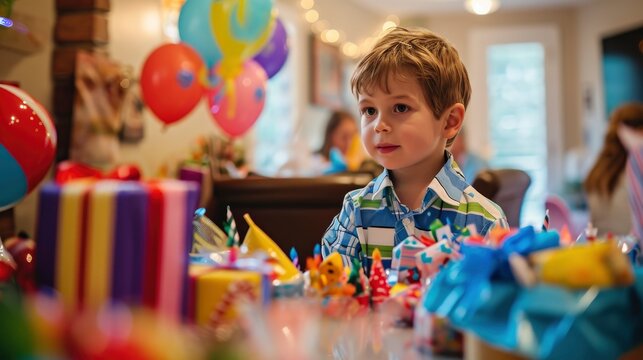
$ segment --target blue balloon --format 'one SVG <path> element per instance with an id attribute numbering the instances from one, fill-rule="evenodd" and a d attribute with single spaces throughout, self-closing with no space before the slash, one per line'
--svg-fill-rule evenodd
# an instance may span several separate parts
<path id="1" fill-rule="evenodd" d="M 233 5 L 231 13 L 231 34 L 237 39 L 246 42 L 251 42 L 256 40 L 264 33 L 270 22 L 272 17 L 272 0 L 248 0 L 245 5 L 243 21 L 239 21 L 238 12 L 238 3 Z"/>
<path id="2" fill-rule="evenodd" d="M 181 41 L 190 45 L 199 53 L 209 69 L 221 59 L 222 55 L 220 50 L 214 38 L 210 22 L 211 18 L 210 13 L 212 0 L 187 0 L 181 9 L 178 21 L 178 28 Z"/>

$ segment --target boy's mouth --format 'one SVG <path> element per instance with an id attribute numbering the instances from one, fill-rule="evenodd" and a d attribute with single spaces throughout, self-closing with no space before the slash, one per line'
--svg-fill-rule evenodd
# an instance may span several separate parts
<path id="1" fill-rule="evenodd" d="M 401 146 L 397 145 L 389 144 L 385 143 L 380 144 L 376 145 L 376 149 L 379 153 L 383 153 L 384 154 L 392 152 L 396 150 Z"/>

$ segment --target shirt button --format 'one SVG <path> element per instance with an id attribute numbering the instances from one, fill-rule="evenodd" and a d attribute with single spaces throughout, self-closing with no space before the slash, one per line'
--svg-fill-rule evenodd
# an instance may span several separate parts
<path id="1" fill-rule="evenodd" d="M 403 220 L 403 224 L 406 226 L 410 225 L 411 223 L 411 219 L 409 218 L 404 218 Z"/>

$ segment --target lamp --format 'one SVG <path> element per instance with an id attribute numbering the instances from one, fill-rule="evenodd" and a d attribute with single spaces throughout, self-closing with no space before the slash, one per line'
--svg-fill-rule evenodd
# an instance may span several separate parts
<path id="1" fill-rule="evenodd" d="M 499 8 L 500 4 L 499 0 L 465 0 L 465 9 L 470 12 L 477 15 L 486 15 L 495 12 Z"/>

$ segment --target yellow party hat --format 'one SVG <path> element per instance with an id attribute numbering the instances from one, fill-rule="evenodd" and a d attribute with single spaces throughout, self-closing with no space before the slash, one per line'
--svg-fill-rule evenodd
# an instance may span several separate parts
<path id="1" fill-rule="evenodd" d="M 243 246 L 245 246 L 249 252 L 260 250 L 265 251 L 272 259 L 276 261 L 275 268 L 279 280 L 283 281 L 287 281 L 299 275 L 299 271 L 278 245 L 253 222 L 249 214 L 244 214 L 244 218 L 248 224 L 249 228 L 244 239 Z"/>

